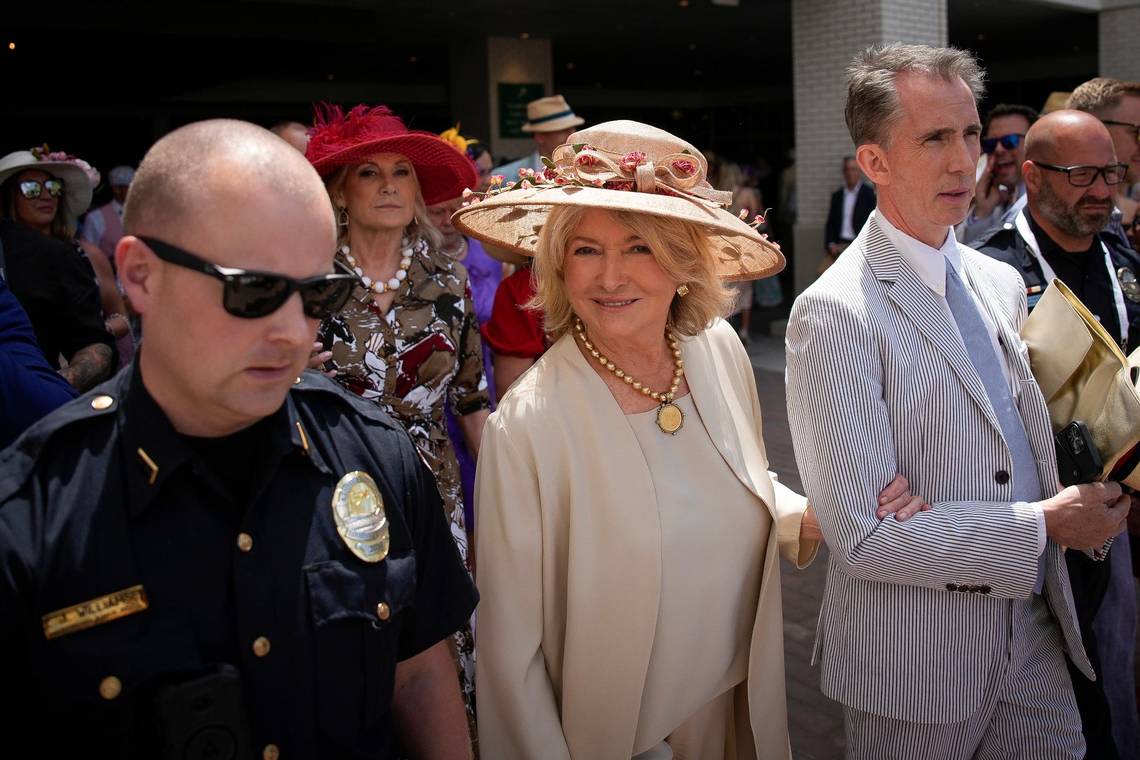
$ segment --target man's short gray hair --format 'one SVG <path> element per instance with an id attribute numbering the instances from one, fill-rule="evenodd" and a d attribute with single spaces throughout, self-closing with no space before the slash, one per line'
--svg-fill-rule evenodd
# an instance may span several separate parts
<path id="1" fill-rule="evenodd" d="M 910 72 L 940 77 L 948 82 L 959 78 L 970 88 L 976 103 L 984 94 L 984 72 L 975 57 L 968 52 L 950 47 L 937 48 L 923 45 L 894 43 L 886 45 L 869 47 L 858 53 L 847 71 L 848 94 L 845 109 L 845 118 L 852 139 L 856 146 L 871 143 L 886 145 L 891 126 L 901 113 L 896 81 L 898 74 Z"/>

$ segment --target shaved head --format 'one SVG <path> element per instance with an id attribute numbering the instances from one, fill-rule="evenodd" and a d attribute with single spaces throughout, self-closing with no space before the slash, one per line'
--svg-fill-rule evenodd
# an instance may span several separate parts
<path id="1" fill-rule="evenodd" d="M 307 207 L 320 198 L 328 205 L 327 194 L 318 175 L 302 154 L 268 130 L 243 121 L 219 119 L 194 123 L 175 130 L 158 141 L 146 154 L 131 185 L 124 211 L 124 230 L 131 235 L 147 234 L 175 238 L 187 227 L 207 222 L 218 205 L 243 202 L 252 193 L 263 193 L 284 203 L 294 202 Z M 329 216 L 330 230 L 334 222 L 330 205 Z"/>
<path id="2" fill-rule="evenodd" d="M 333 272 L 336 228 L 331 202 L 318 175 L 301 153 L 266 129 L 240 121 L 216 120 L 187 125 L 158 140 L 145 157 L 129 190 L 124 216 L 125 235 L 116 246 L 119 279 L 141 321 L 148 340 L 138 359 L 143 384 L 179 432 L 200 437 L 225 436 L 277 411 L 307 362 L 319 321 L 303 309 L 302 296 L 295 290 L 271 313 L 250 316 L 230 310 L 228 303 L 259 297 L 251 285 L 264 277 L 297 282 Z M 183 256 L 203 264 L 173 261 L 156 242 L 181 249 Z M 221 272 L 222 267 L 259 274 L 243 277 Z"/>
<path id="3" fill-rule="evenodd" d="M 1066 165 L 1080 162 L 1065 158 L 1083 144 L 1094 143 L 1107 144 L 1111 150 L 1112 138 L 1101 121 L 1091 114 L 1071 109 L 1065 109 L 1052 112 L 1042 117 L 1030 127 L 1026 135 L 1025 147 L 1026 159 Z"/>
<path id="4" fill-rule="evenodd" d="M 1067 251 L 1083 252 L 1092 244 L 1093 236 L 1107 225 L 1113 208 L 1111 200 L 1112 186 L 1108 185 L 1103 175 L 1098 175 L 1091 185 L 1075 186 L 1064 172 L 1058 171 L 1057 167 L 1094 167 L 1098 169 L 1117 163 L 1112 137 L 1102 122 L 1091 114 L 1069 109 L 1052 112 L 1044 116 L 1029 129 L 1026 139 L 1026 160 L 1023 166 L 1029 211 L 1051 239 Z"/>

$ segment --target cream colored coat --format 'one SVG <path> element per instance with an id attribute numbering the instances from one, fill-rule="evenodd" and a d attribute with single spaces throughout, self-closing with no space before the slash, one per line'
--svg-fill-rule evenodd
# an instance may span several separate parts
<path id="1" fill-rule="evenodd" d="M 685 562 L 696 572 L 708 572 L 707 557 L 662 556 L 654 484 L 634 433 L 613 396 L 568 335 L 559 340 L 507 393 L 487 424 L 482 441 L 476 487 L 478 582 L 482 600 L 477 613 L 476 688 L 481 756 L 494 760 L 630 760 L 633 750 L 643 689 L 657 624 L 662 562 Z M 805 499 L 772 480 L 762 439 L 760 409 L 750 360 L 731 328 L 722 322 L 681 344 L 693 402 L 715 445 L 739 480 L 755 494 L 772 519 L 749 657 L 748 688 L 751 729 L 760 759 L 789 759 L 778 552 L 802 567 L 814 557 L 817 544 L 798 540 Z"/>

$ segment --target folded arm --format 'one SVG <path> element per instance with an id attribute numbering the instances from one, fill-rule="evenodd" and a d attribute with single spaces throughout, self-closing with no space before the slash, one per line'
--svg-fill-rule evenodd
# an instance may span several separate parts
<path id="1" fill-rule="evenodd" d="M 903 522 L 877 519 L 879 490 L 900 470 L 896 455 L 895 436 L 885 398 L 883 359 L 873 328 L 850 305 L 829 294 L 810 294 L 795 304 L 787 333 L 787 383 L 790 426 L 801 477 L 830 550 L 849 575 L 869 580 L 945 589 L 948 583 L 989 586 L 993 595 L 1015 598 L 1029 596 L 1034 584 L 1040 539 L 1039 508 L 1027 503 L 952 501 L 933 503 L 932 509 Z"/>

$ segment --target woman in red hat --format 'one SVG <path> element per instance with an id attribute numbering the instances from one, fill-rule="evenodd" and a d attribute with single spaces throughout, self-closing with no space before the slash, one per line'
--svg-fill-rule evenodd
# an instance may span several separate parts
<path id="1" fill-rule="evenodd" d="M 441 251 L 442 235 L 428 218 L 426 206 L 461 195 L 464 189 L 477 185 L 477 173 L 469 160 L 433 133 L 411 131 L 388 108 L 360 106 L 346 113 L 334 106 L 319 110 L 306 154 L 326 183 L 339 224 L 338 257 L 362 278 L 355 294 L 340 313 L 324 321 L 319 330 L 320 352 L 314 357 L 341 384 L 364 398 L 373 400 L 404 425 L 438 481 L 442 501 L 461 555 L 468 561 L 460 472 L 444 422 L 444 404 L 451 405 L 471 453 L 476 455 L 489 404 L 479 332 L 466 269 Z M 455 636 L 461 682 L 469 712 L 473 717 L 473 643 L 469 626 Z"/>

